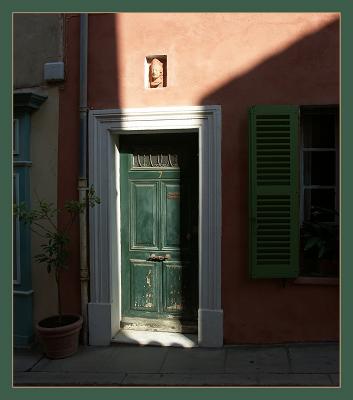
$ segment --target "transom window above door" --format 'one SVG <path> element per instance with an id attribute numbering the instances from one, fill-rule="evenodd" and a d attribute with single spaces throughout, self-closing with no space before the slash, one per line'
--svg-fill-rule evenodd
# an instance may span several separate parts
<path id="1" fill-rule="evenodd" d="M 133 154 L 133 163 L 132 167 L 135 168 L 179 168 L 178 158 L 177 154 L 150 153 L 145 154 L 145 152 L 137 154 Z"/>

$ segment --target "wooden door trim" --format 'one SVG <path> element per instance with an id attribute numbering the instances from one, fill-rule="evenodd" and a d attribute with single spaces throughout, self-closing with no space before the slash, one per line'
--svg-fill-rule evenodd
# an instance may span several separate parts
<path id="1" fill-rule="evenodd" d="M 188 106 L 181 107 L 145 108 L 110 110 L 91 110 L 89 114 L 89 183 L 93 184 L 101 201 L 100 206 L 90 210 L 89 216 L 90 230 L 90 301 L 88 305 L 89 331 L 89 341 L 91 345 L 109 345 L 113 336 L 119 331 L 121 318 L 120 257 L 119 140 L 119 135 L 176 133 L 198 132 L 199 142 L 199 273 L 198 345 L 206 347 L 221 347 L 223 343 L 223 311 L 221 306 L 221 106 Z"/>

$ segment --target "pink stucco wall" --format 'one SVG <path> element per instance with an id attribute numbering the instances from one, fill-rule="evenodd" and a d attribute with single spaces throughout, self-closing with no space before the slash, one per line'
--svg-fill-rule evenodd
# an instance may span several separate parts
<path id="1" fill-rule="evenodd" d="M 299 285 L 289 282 L 283 288 L 281 280 L 249 280 L 248 275 L 248 242 L 247 149 L 248 137 L 247 110 L 253 104 L 339 104 L 339 15 L 334 13 L 233 13 L 219 14 L 207 13 L 185 14 L 169 13 L 157 14 L 130 13 L 126 14 L 105 14 L 89 15 L 89 106 L 94 109 L 132 107 L 217 104 L 222 106 L 222 302 L 224 313 L 224 343 L 234 343 L 333 340 L 339 337 L 339 292 L 337 286 Z M 161 89 L 146 89 L 144 81 L 144 57 L 155 54 L 168 55 L 168 87 Z M 67 85 L 74 87 L 78 83 L 68 78 Z M 70 129 L 64 134 L 68 147 Z M 68 59 L 68 63 L 72 65 L 78 61 Z"/>

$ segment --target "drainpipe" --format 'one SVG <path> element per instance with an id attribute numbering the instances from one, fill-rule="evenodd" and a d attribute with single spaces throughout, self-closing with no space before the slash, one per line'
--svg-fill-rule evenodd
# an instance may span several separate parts
<path id="1" fill-rule="evenodd" d="M 87 167 L 87 121 L 88 117 L 87 98 L 87 65 L 88 43 L 88 14 L 80 14 L 80 138 L 79 171 L 78 188 L 80 201 L 85 201 L 88 188 Z M 81 293 L 81 306 L 83 321 L 82 336 L 84 345 L 88 344 L 88 330 L 87 315 L 88 293 L 89 277 L 87 249 L 87 211 L 80 215 L 79 226 L 80 224 L 80 271 Z"/>

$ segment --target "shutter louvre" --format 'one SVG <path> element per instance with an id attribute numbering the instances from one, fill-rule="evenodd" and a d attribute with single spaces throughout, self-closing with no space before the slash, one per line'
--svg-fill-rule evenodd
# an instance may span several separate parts
<path id="1" fill-rule="evenodd" d="M 249 114 L 249 124 L 250 128 L 249 137 L 249 213 L 250 219 L 249 234 L 250 252 L 249 256 L 250 274 L 251 278 L 288 278 L 298 276 L 299 268 L 299 201 L 298 178 L 298 161 L 299 155 L 298 142 L 299 106 L 269 105 L 251 107 Z"/>

